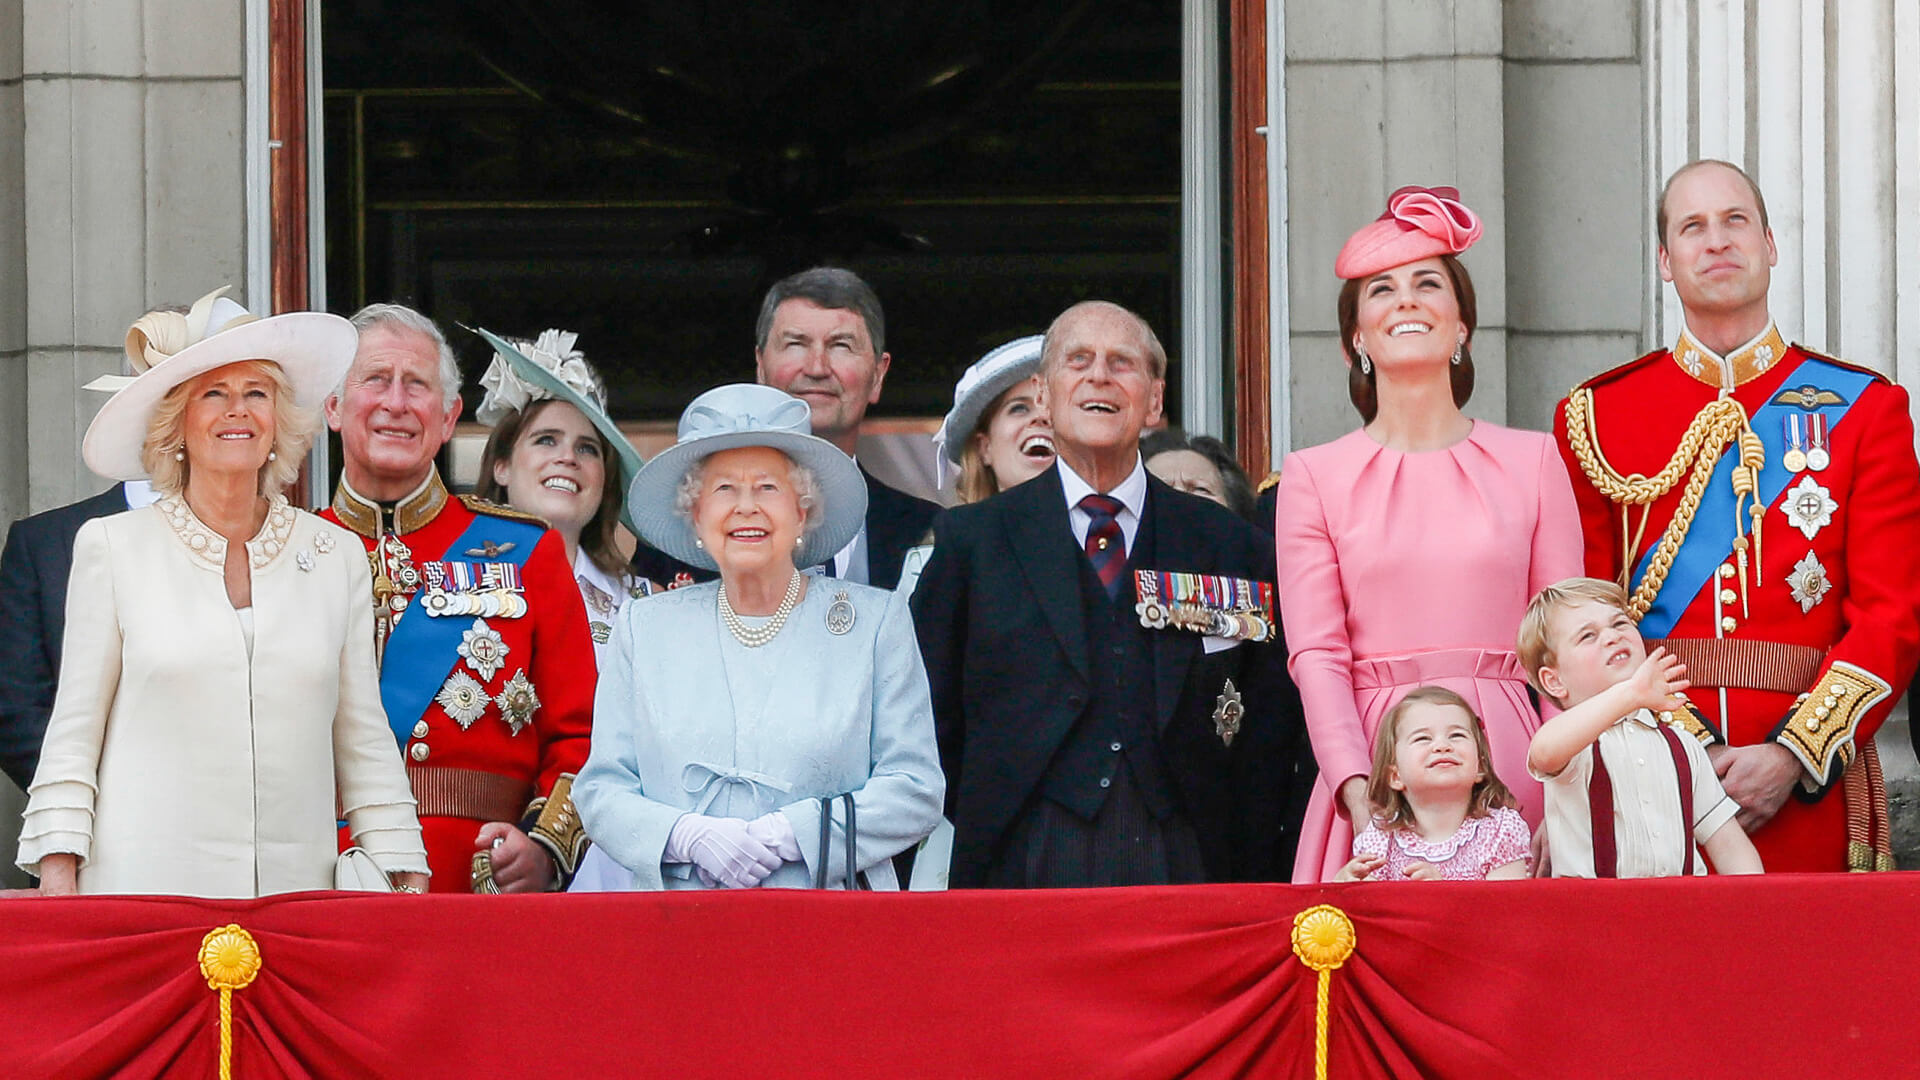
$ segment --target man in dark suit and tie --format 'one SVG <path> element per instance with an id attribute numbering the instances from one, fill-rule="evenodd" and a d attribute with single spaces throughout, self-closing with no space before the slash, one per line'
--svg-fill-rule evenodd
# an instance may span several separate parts
<path id="1" fill-rule="evenodd" d="M 119 484 L 98 495 L 16 521 L 9 530 L 0 563 L 0 693 L 0 767 L 23 790 L 31 783 L 57 687 L 65 622 L 66 597 L 75 535 L 86 521 L 152 502 L 151 488 L 144 482 Z"/>
<path id="2" fill-rule="evenodd" d="M 1176 491 L 1148 475 L 1137 452 L 1141 430 L 1160 419 L 1167 360 L 1147 323 L 1118 305 L 1092 300 L 1057 317 L 1045 338 L 1041 373 L 1059 459 L 1053 470 L 988 500 L 949 511 L 936 523 L 935 548 L 912 600 L 930 684 L 956 837 L 949 880 L 954 887 L 1063 887 L 1286 879 L 1293 829 L 1283 820 L 1301 714 L 1276 622 L 1268 635 L 1257 620 L 1233 615 L 1267 603 L 1259 585 L 1273 579 L 1272 542 L 1218 504 Z M 1183 599 L 1205 603 L 1226 616 L 1209 634 L 1166 623 L 1163 609 Z M 1160 580 L 1157 611 L 1135 571 L 1175 572 Z"/>
<path id="3" fill-rule="evenodd" d="M 764 296 L 756 326 L 756 381 L 774 386 L 807 402 L 812 412 L 812 432 L 854 457 L 866 408 L 878 402 L 891 357 L 884 349 L 884 317 L 878 297 L 858 275 L 841 268 L 817 267 L 779 280 Z M 862 466 L 869 497 L 865 528 L 823 568 L 831 575 L 889 590 L 897 586 L 906 552 L 926 539 L 939 506 L 884 485 Z M 701 581 L 714 575 L 687 567 L 643 545 L 633 559 L 636 572 L 667 585 L 681 572 Z"/>

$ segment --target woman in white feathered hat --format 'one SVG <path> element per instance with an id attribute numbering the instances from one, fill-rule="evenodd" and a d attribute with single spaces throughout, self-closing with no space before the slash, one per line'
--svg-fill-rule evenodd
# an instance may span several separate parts
<path id="1" fill-rule="evenodd" d="M 400 889 L 422 891 L 428 869 L 411 791 L 381 703 L 374 663 L 369 569 L 355 535 L 291 507 L 283 495 L 318 427 L 317 407 L 353 361 L 358 337 L 347 320 L 316 312 L 257 319 L 223 296 L 224 289 L 199 300 L 188 313 L 150 312 L 129 329 L 126 352 L 136 372 L 100 410 L 83 440 L 83 459 L 95 472 L 117 480 L 150 479 L 161 498 L 152 506 L 87 522 L 75 539 L 61 677 L 23 824 L 18 865 L 41 876 L 43 893 L 148 893 L 246 897 L 334 886 L 339 808 L 357 842 Z"/>
<path id="2" fill-rule="evenodd" d="M 603 659 L 615 617 L 627 601 L 653 593 L 653 583 L 630 572 L 615 537 L 621 523 L 634 530 L 623 508 L 626 490 L 642 466 L 641 458 L 607 413 L 605 384 L 575 345 L 576 334 L 551 328 L 532 341 L 502 338 L 483 329 L 476 331 L 495 349 L 495 357 L 480 381 L 487 391 L 475 417 L 492 428 L 482 453 L 476 495 L 543 518 L 560 535 L 585 601 L 597 659 Z"/>

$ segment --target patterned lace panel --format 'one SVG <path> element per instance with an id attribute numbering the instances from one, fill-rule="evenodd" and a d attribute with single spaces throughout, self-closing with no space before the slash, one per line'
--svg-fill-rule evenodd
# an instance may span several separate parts
<path id="1" fill-rule="evenodd" d="M 195 559 L 212 569 L 224 569 L 228 540 L 201 522 L 179 494 L 160 498 L 154 505 Z M 266 518 L 261 529 L 248 544 L 250 566 L 254 569 L 264 568 L 286 549 L 298 514 L 281 495 L 271 496 Z"/>

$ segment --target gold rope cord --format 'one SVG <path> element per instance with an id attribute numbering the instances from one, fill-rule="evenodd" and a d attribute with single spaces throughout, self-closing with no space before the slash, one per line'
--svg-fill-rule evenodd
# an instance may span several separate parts
<path id="1" fill-rule="evenodd" d="M 1736 497 L 1736 512 L 1748 500 L 1754 556 L 1749 568 L 1746 538 L 1737 536 L 1734 547 L 1742 567 L 1743 594 L 1750 574 L 1759 575 L 1760 531 L 1765 508 L 1757 498 L 1757 479 L 1764 462 L 1764 445 L 1752 430 L 1743 408 L 1730 397 L 1719 397 L 1702 408 L 1688 426 L 1668 463 L 1654 476 L 1620 474 L 1605 459 L 1599 447 L 1591 389 L 1578 388 L 1567 399 L 1567 427 L 1570 446 L 1586 478 L 1605 497 L 1622 507 L 1623 541 L 1622 586 L 1629 582 L 1652 503 L 1672 490 L 1686 476 L 1681 501 L 1655 547 L 1645 576 L 1630 598 L 1629 613 L 1637 619 L 1644 615 L 1664 584 L 1679 548 L 1686 536 L 1715 467 L 1729 443 L 1738 447 L 1739 464 L 1733 471 L 1732 484 Z M 1628 525 L 1628 507 L 1642 507 L 1641 530 L 1634 534 Z"/>
<path id="2" fill-rule="evenodd" d="M 264 965 L 258 945 L 248 932 L 234 923 L 209 931 L 204 937 L 198 955 L 200 971 L 210 987 L 220 993 L 220 1041 L 219 1072 L 220 1080 L 232 1080 L 232 993 L 249 985 Z"/>
<path id="3" fill-rule="evenodd" d="M 1356 941 L 1355 928 L 1350 918 L 1337 907 L 1322 904 L 1305 910 L 1296 915 L 1292 936 L 1292 949 L 1303 964 L 1317 972 L 1317 987 L 1315 1025 L 1315 1080 L 1328 1080 L 1329 1001 L 1331 972 L 1340 967 L 1354 952 Z"/>

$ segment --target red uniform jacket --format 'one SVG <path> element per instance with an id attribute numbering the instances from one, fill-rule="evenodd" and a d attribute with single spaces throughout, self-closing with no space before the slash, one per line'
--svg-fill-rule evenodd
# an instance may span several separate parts
<path id="1" fill-rule="evenodd" d="M 515 822 L 554 857 L 559 882 L 569 879 L 586 841 L 570 799 L 571 781 L 587 757 L 597 671 L 585 607 L 558 535 L 547 529 L 519 569 L 519 604 L 510 601 L 489 618 L 458 616 L 484 643 L 455 638 L 445 653 L 413 664 L 407 675 L 435 691 L 402 746 L 419 811 L 435 892 L 467 892 L 473 887 L 473 859 L 479 827 L 490 820 Z M 426 618 L 421 568 L 439 561 L 485 561 L 484 551 L 449 550 L 481 514 L 538 524 L 538 520 L 475 499 L 449 497 L 435 473 L 421 489 L 388 512 L 342 485 L 323 516 L 358 533 L 367 547 L 375 578 L 376 631 L 383 652 L 383 687 L 394 675 L 385 670 L 384 646 L 395 619 Z"/>
<path id="2" fill-rule="evenodd" d="M 1556 435 L 1568 463 L 1585 530 L 1588 573 L 1597 578 L 1621 580 L 1626 545 L 1639 533 L 1636 567 L 1656 546 L 1682 502 L 1693 458 L 1671 489 L 1653 501 L 1642 533 L 1640 507 L 1623 508 L 1595 485 L 1594 469 L 1620 477 L 1653 477 L 1665 470 L 1694 419 L 1728 387 L 1764 445 L 1765 479 L 1785 487 L 1767 503 L 1745 573 L 1735 545 L 1718 543 L 1689 553 L 1709 573 L 1690 595 L 1657 595 L 1671 629 L 1648 625 L 1649 638 L 1665 637 L 1690 667 L 1692 702 L 1734 747 L 1773 740 L 1791 751 L 1804 765 L 1804 784 L 1753 838 L 1768 870 L 1836 870 L 1848 867 L 1847 802 L 1837 784 L 1913 675 L 1920 648 L 1920 481 L 1907 393 L 1870 371 L 1789 346 L 1771 329 L 1729 358 L 1718 358 L 1683 335 L 1673 351 L 1660 350 L 1583 383 L 1556 411 Z M 1815 469 L 1803 459 L 1816 412 L 1831 426 Z M 1696 543 L 1713 532 L 1698 515 L 1688 534 Z M 1660 590 L 1685 589 L 1678 573 Z M 1742 504 L 1737 519 L 1752 520 Z"/>

